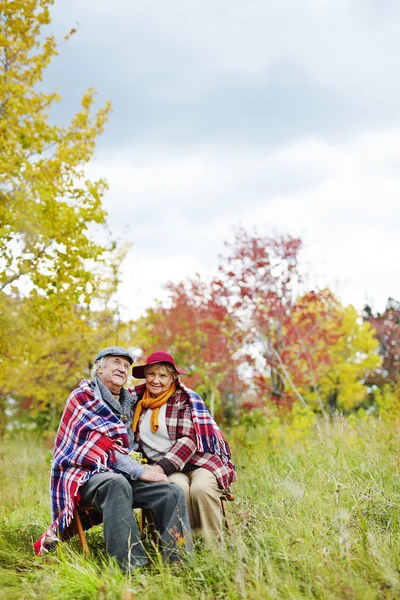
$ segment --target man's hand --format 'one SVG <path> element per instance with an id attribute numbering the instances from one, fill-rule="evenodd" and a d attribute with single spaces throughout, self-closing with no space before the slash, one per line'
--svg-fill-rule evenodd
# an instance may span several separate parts
<path id="1" fill-rule="evenodd" d="M 153 465 L 154 469 L 157 469 L 157 471 L 163 474 L 165 473 L 161 466 L 160 466 L 156 464 L 157 465 Z"/>
<path id="2" fill-rule="evenodd" d="M 145 482 L 164 482 L 168 483 L 168 479 L 165 473 L 161 473 L 159 468 L 153 466 L 143 465 L 145 469 L 141 476 L 138 479 Z"/>

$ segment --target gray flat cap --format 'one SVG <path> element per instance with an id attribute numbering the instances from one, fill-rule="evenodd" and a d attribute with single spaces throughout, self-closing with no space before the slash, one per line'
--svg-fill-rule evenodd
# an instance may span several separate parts
<path id="1" fill-rule="evenodd" d="M 100 351 L 97 355 L 94 360 L 95 363 L 102 358 L 108 356 L 121 356 L 127 358 L 131 365 L 134 363 L 135 359 L 129 351 L 124 348 L 117 346 L 108 347 Z"/>

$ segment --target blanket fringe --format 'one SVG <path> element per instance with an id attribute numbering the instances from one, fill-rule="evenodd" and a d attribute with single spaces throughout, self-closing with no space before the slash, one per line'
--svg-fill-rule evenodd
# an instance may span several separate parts
<path id="1" fill-rule="evenodd" d="M 226 444 L 223 439 L 215 435 L 205 436 L 206 435 L 201 436 L 197 435 L 197 444 L 199 452 L 204 452 L 208 453 L 217 454 L 225 464 L 227 462 L 230 460 L 230 454 Z"/>

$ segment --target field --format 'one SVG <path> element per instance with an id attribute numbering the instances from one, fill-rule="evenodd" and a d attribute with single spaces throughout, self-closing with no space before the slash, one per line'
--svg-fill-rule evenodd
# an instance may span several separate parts
<path id="1" fill-rule="evenodd" d="M 17 436 L 6 438 L 1 442 L 0 477 L 0 598 L 10 600 L 51 599 L 58 600 L 205 599 L 366 599 L 400 598 L 399 483 L 400 464 L 398 434 L 396 428 L 374 418 L 349 421 L 339 418 L 333 422 L 310 422 L 300 416 L 295 422 L 284 424 L 276 420 L 236 426 L 229 435 L 240 479 L 235 486 L 236 501 L 228 505 L 234 535 L 227 537 L 223 549 L 206 550 L 198 543 L 193 555 L 178 571 L 157 560 L 148 570 L 139 570 L 128 578 L 103 556 L 101 526 L 87 534 L 92 556 L 88 561 L 84 558 L 75 539 L 65 543 L 54 553 L 41 557 L 34 556 L 31 543 L 45 530 L 50 520 L 48 484 L 51 453 L 38 438 Z"/>

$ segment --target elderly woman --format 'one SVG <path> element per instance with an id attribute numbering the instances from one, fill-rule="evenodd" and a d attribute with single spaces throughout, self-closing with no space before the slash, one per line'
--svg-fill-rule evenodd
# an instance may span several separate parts
<path id="1" fill-rule="evenodd" d="M 221 495 L 237 478 L 235 468 L 230 459 L 230 450 L 227 442 L 199 395 L 185 386 L 180 380 L 179 374 L 187 374 L 175 365 L 174 359 L 169 353 L 158 351 L 148 357 L 145 365 L 134 366 L 132 372 L 135 378 L 147 380 L 144 384 L 128 389 L 137 401 L 132 427 L 136 434 L 136 439 L 149 462 L 156 465 L 160 472 L 166 474 L 170 482 L 176 483 L 184 490 L 189 512 L 190 525 L 194 531 L 200 531 L 204 539 L 208 542 L 222 539 L 222 527 Z"/>

